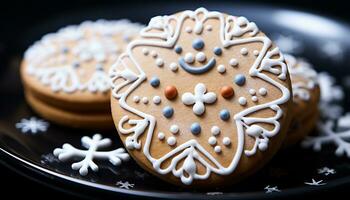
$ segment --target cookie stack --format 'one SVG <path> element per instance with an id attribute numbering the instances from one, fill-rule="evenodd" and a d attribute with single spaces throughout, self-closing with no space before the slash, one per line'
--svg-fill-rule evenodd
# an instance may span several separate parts
<path id="1" fill-rule="evenodd" d="M 33 109 L 46 118 L 64 125 L 86 128 L 108 128 L 114 123 L 121 139 L 130 154 L 141 167 L 160 178 L 173 184 L 190 187 L 212 187 L 233 184 L 253 174 L 265 165 L 281 148 L 295 144 L 311 131 L 318 116 L 317 105 L 319 100 L 320 92 L 317 82 L 317 74 L 308 63 L 289 55 L 283 55 L 279 49 L 255 24 L 244 17 L 239 17 L 200 8 L 193 11 L 187 10 L 173 15 L 153 17 L 145 28 L 126 22 L 91 22 L 63 29 L 57 33 L 46 36 L 27 51 L 20 71 L 25 87 L 26 98 Z"/>

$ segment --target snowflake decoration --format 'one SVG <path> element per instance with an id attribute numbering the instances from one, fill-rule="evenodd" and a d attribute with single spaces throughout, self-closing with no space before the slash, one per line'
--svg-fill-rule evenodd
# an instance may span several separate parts
<path id="1" fill-rule="evenodd" d="M 321 53 L 333 61 L 339 62 L 343 60 L 344 56 L 344 47 L 339 43 L 333 41 L 325 43 L 321 47 Z"/>
<path id="2" fill-rule="evenodd" d="M 312 147 L 316 151 L 320 151 L 322 147 L 323 144 L 332 143 L 336 145 L 337 147 L 335 153 L 337 156 L 341 156 L 345 154 L 349 159 L 350 157 L 350 144 L 348 141 L 350 138 L 350 129 L 349 125 L 350 117 L 350 113 L 349 113 L 344 116 L 343 116 L 337 121 L 336 125 L 333 120 L 329 120 L 324 123 L 319 121 L 318 125 L 318 129 L 320 133 L 320 135 L 316 136 L 312 136 L 306 137 L 306 139 L 302 142 L 302 146 L 307 148 L 308 147 Z"/>
<path id="3" fill-rule="evenodd" d="M 78 149 L 67 143 L 62 146 L 62 148 L 56 148 L 53 153 L 61 161 L 65 161 L 70 160 L 74 158 L 83 158 L 81 161 L 73 163 L 71 167 L 74 170 L 79 170 L 79 173 L 83 176 L 87 175 L 89 168 L 96 172 L 99 169 L 97 165 L 93 160 L 94 159 L 108 160 L 112 164 L 115 166 L 120 165 L 122 161 L 127 161 L 129 158 L 129 156 L 122 147 L 112 151 L 98 151 L 98 149 L 110 146 L 111 144 L 111 140 L 107 138 L 102 139 L 102 136 L 99 134 L 95 134 L 92 138 L 85 136 L 81 138 L 82 146 L 86 148 L 87 150 Z"/>
<path id="4" fill-rule="evenodd" d="M 23 119 L 15 125 L 17 129 L 20 129 L 22 133 L 27 134 L 25 133 L 30 133 L 34 135 L 39 133 L 40 132 L 46 132 L 49 126 L 49 123 L 41 119 L 37 119 L 36 117 L 32 117 L 29 119 Z"/>
<path id="5" fill-rule="evenodd" d="M 326 176 L 333 174 L 334 174 L 337 172 L 333 169 L 331 169 L 327 167 L 323 167 L 323 168 L 318 169 L 318 174 L 324 174 Z"/>
<path id="6" fill-rule="evenodd" d="M 266 193 L 281 192 L 281 191 L 280 188 L 279 190 L 277 186 L 271 187 L 268 185 L 264 188 L 265 192 Z"/>
<path id="7" fill-rule="evenodd" d="M 343 100 L 344 96 L 344 93 L 341 87 L 336 85 L 335 84 L 335 78 L 330 75 L 329 73 L 325 72 L 320 72 L 318 76 L 318 80 L 321 92 L 321 101 L 323 102 L 327 102 L 338 101 Z"/>
<path id="8" fill-rule="evenodd" d="M 128 181 L 122 182 L 124 181 L 118 181 L 116 184 L 119 188 L 126 189 L 128 190 L 134 187 L 135 184 L 129 183 Z"/>
<path id="9" fill-rule="evenodd" d="M 298 53 L 302 50 L 302 46 L 301 42 L 292 37 L 293 36 L 278 35 L 275 40 L 275 41 L 277 45 L 281 50 L 282 52 L 287 53 L 294 53 L 292 54 Z"/>
<path id="10" fill-rule="evenodd" d="M 312 179 L 312 182 L 303 182 L 307 185 L 314 186 L 320 186 L 325 185 L 327 184 L 323 182 L 323 180 L 316 181 L 315 179 Z"/>

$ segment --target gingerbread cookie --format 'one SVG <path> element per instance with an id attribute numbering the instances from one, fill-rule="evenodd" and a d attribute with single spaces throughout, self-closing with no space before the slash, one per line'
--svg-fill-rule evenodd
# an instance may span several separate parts
<path id="1" fill-rule="evenodd" d="M 291 103 L 291 87 L 288 71 L 282 54 L 266 35 L 259 30 L 255 23 L 249 22 L 246 18 L 232 16 L 200 8 L 194 11 L 186 11 L 170 16 L 160 16 L 152 18 L 147 27 L 140 32 L 140 37 L 129 44 L 126 53 L 121 55 L 118 61 L 110 70 L 112 89 L 111 105 L 113 118 L 121 139 L 132 157 L 146 170 L 171 183 L 193 187 L 212 187 L 236 182 L 253 173 L 263 166 L 280 148 L 289 124 L 288 110 Z"/>
<path id="2" fill-rule="evenodd" d="M 287 54 L 285 57 L 289 70 L 292 84 L 293 96 L 292 122 L 285 141 L 285 147 L 295 144 L 301 140 L 308 134 L 312 131 L 318 119 L 319 112 L 318 111 L 318 105 L 320 97 L 320 89 L 317 80 L 317 73 L 309 63 L 300 58 L 295 58 L 294 56 Z"/>
<path id="3" fill-rule="evenodd" d="M 113 127 L 112 118 L 110 112 L 110 84 L 108 74 L 109 67 L 115 62 L 130 40 L 137 34 L 142 27 L 138 24 L 133 24 L 126 20 L 112 21 L 99 20 L 95 22 L 86 21 L 79 25 L 73 25 L 60 29 L 58 32 L 45 35 L 41 40 L 37 42 L 26 51 L 21 66 L 21 76 L 25 91 L 25 95 L 28 103 L 37 113 L 50 120 L 67 126 L 83 128 L 100 128 L 107 129 Z"/>

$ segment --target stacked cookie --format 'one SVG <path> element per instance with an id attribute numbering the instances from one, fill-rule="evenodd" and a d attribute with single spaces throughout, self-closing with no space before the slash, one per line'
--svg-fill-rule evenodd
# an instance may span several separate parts
<path id="1" fill-rule="evenodd" d="M 41 40 L 37 42 L 26 51 L 21 67 L 21 76 L 25 91 L 25 96 L 28 102 L 34 110 L 45 118 L 58 123 L 73 127 L 99 129 L 107 129 L 113 127 L 109 103 L 110 95 L 109 90 L 110 86 L 108 74 L 108 69 L 117 59 L 120 53 L 124 51 L 127 44 L 135 35 L 140 30 L 141 26 L 137 24 L 133 24 L 126 20 L 112 21 L 99 20 L 95 22 L 88 21 L 76 26 L 70 26 L 60 29 L 58 32 L 45 35 Z"/>

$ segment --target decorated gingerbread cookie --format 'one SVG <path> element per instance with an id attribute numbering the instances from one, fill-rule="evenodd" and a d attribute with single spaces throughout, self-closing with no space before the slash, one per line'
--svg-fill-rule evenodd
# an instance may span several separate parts
<path id="1" fill-rule="evenodd" d="M 237 182 L 262 167 L 276 152 L 282 144 L 290 120 L 287 115 L 291 100 L 291 86 L 286 64 L 280 50 L 258 28 L 255 23 L 249 21 L 244 17 L 232 16 L 200 8 L 194 11 L 185 11 L 171 16 L 160 16 L 152 18 L 147 27 L 142 30 L 139 37 L 128 45 L 126 53 L 121 55 L 117 63 L 112 66 L 110 73 L 112 84 L 112 115 L 120 136 L 131 156 L 146 170 L 171 183 L 193 187 L 199 186 L 210 187 Z"/>
<path id="2" fill-rule="evenodd" d="M 287 147 L 297 143 L 304 138 L 307 134 L 311 132 L 315 126 L 317 120 L 319 115 L 318 109 L 318 105 L 320 97 L 320 89 L 317 80 L 317 73 L 309 63 L 300 58 L 295 58 L 294 56 L 287 54 L 285 57 L 289 70 L 292 84 L 293 96 L 292 122 L 285 141 L 285 146 Z"/>
<path id="3" fill-rule="evenodd" d="M 87 21 L 79 25 L 68 26 L 59 30 L 58 32 L 45 35 L 41 40 L 37 42 L 26 51 L 24 57 L 21 67 L 21 76 L 25 90 L 25 94 L 27 101 L 34 110 L 45 118 L 58 123 L 74 127 L 87 128 L 112 128 L 113 124 L 110 112 L 110 84 L 108 74 L 109 67 L 116 61 L 120 53 L 124 51 L 127 44 L 138 32 L 142 27 L 137 24 L 133 24 L 126 20 L 114 21 L 99 20 L 95 22 Z"/>

